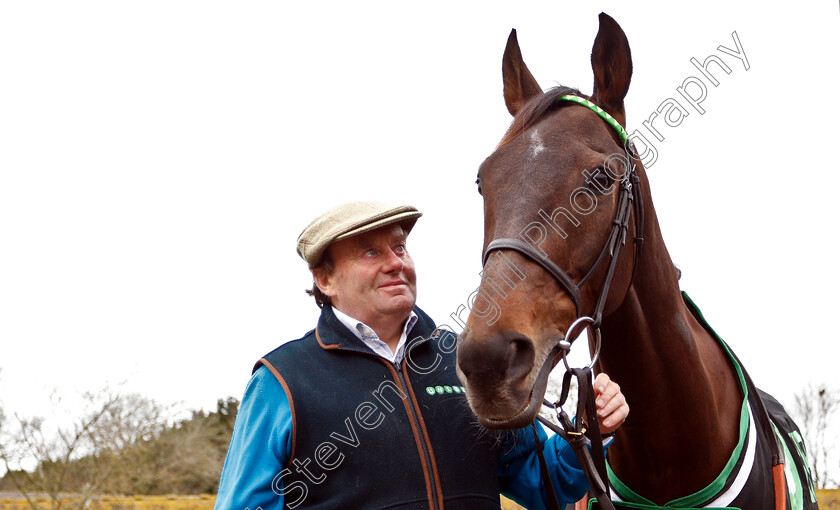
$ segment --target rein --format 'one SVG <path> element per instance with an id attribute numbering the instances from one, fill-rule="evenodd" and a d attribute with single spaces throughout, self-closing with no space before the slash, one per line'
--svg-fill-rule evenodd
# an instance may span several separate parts
<path id="1" fill-rule="evenodd" d="M 625 172 L 620 182 L 618 204 L 608 238 L 598 257 L 584 277 L 577 283 L 553 261 L 530 244 L 516 238 L 498 238 L 488 244 L 483 257 L 484 265 L 492 251 L 507 249 L 517 251 L 539 265 L 555 278 L 568 293 L 575 305 L 577 318 L 569 327 L 552 352 L 559 351 L 566 367 L 560 399 L 554 403 L 544 400 L 544 404 L 555 411 L 562 428 L 539 415 L 535 418 L 569 442 L 577 455 L 600 509 L 614 510 L 609 494 L 603 445 L 595 407 L 592 377 L 592 368 L 597 360 L 601 343 L 600 327 L 604 309 L 621 249 L 625 244 L 631 215 L 635 217 L 634 260 L 630 283 L 632 285 L 643 242 L 644 218 L 640 183 L 635 164 L 636 152 L 623 127 L 608 113 L 587 99 L 573 95 L 563 95 L 559 100 L 574 102 L 590 109 L 607 122 L 618 134 L 625 156 Z M 589 366 L 578 369 L 570 368 L 565 358 L 582 329 L 574 335 L 575 328 L 584 323 L 594 334 L 596 349 Z M 593 312 L 590 316 L 582 315 L 582 297 L 580 289 L 607 257 L 609 256 L 608 269 Z M 572 375 L 577 378 L 579 392 L 576 424 L 571 420 L 562 408 L 568 395 Z M 534 434 L 542 473 L 552 510 L 559 508 L 553 491 L 534 422 Z"/>

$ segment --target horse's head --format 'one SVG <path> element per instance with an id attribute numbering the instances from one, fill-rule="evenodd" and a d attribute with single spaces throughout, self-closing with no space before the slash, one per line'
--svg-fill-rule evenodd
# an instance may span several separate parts
<path id="1" fill-rule="evenodd" d="M 609 264 L 596 264 L 611 238 L 611 229 L 626 186 L 627 167 L 624 149 L 616 131 L 593 110 L 559 98 L 568 94 L 582 96 L 579 92 L 559 86 L 544 93 L 523 62 L 514 30 L 509 37 L 503 60 L 504 98 L 514 120 L 495 152 L 482 163 L 478 176 L 479 192 L 483 195 L 485 216 L 485 270 L 457 351 L 458 373 L 467 390 L 469 403 L 483 425 L 490 428 L 518 428 L 534 419 L 542 402 L 550 372 L 560 359 L 559 342 L 563 340 L 571 323 L 580 315 L 595 308 Z M 623 125 L 625 121 L 623 101 L 629 86 L 632 69 L 629 45 L 623 31 L 613 19 L 603 13 L 591 56 L 595 89 L 590 99 Z M 617 307 L 632 278 L 633 249 L 623 250 L 616 263 L 611 292 L 605 301 L 605 313 Z M 562 276 L 551 275 L 550 264 L 538 263 L 540 258 L 550 261 L 573 282 L 571 286 L 561 283 Z M 504 238 L 528 250 L 494 245 L 487 251 L 492 241 Z M 574 289 L 586 277 L 586 285 Z"/>

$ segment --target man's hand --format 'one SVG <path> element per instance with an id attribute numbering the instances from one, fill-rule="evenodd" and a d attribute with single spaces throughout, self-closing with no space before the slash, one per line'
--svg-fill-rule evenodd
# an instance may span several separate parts
<path id="1" fill-rule="evenodd" d="M 629 407 L 624 396 L 621 392 L 618 384 L 610 379 L 605 373 L 601 373 L 596 378 L 594 383 L 596 408 L 600 427 L 602 434 L 609 434 L 615 431 L 625 420 L 629 413 Z"/>

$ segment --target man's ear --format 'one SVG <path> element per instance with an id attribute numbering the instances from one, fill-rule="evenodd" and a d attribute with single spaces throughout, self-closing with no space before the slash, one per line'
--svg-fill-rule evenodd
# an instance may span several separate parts
<path id="1" fill-rule="evenodd" d="M 330 297 L 335 295 L 333 288 L 331 279 L 323 267 L 317 267 L 311 270 L 315 284 L 322 293 Z"/>

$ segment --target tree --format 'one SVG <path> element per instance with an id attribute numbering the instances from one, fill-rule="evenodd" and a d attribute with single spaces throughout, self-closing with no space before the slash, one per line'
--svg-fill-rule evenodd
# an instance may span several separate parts
<path id="1" fill-rule="evenodd" d="M 108 492 L 140 494 L 183 494 L 212 493 L 217 490 L 220 475 L 231 436 L 239 402 L 236 398 L 218 399 L 216 412 L 192 411 L 188 417 L 165 427 L 156 427 L 151 437 L 123 447 L 119 453 L 120 465 L 108 486 Z"/>
<path id="2" fill-rule="evenodd" d="M 166 409 L 161 405 L 148 398 L 136 393 L 128 393 L 114 396 L 109 405 L 104 408 L 102 416 L 91 432 L 97 442 L 113 452 L 117 452 L 150 441 L 159 435 L 166 426 Z"/>
<path id="3" fill-rule="evenodd" d="M 836 452 L 838 436 L 838 427 L 834 416 L 840 407 L 840 391 L 828 388 L 823 384 L 815 386 L 810 383 L 805 389 L 795 395 L 794 412 L 797 416 L 797 421 L 801 428 L 811 465 L 811 469 L 815 487 L 821 489 L 837 487 L 840 482 Z"/>
<path id="4" fill-rule="evenodd" d="M 87 504 L 91 496 L 99 490 L 107 471 L 101 463 L 85 462 L 71 467 L 71 461 L 80 459 L 86 456 L 99 456 L 104 448 L 94 433 L 96 426 L 114 403 L 116 397 L 110 394 L 99 395 L 85 394 L 85 412 L 67 425 L 49 425 L 42 417 L 28 418 L 15 414 L 15 431 L 6 431 L 0 455 L 13 485 L 25 498 L 32 509 L 38 508 L 32 498 L 33 493 L 46 493 L 50 499 L 52 509 L 77 504 L 81 509 Z M 74 502 L 64 501 L 63 495 L 76 477 L 81 477 L 88 482 L 78 491 Z M 23 465 L 28 462 L 36 462 L 36 468 L 32 471 L 23 470 Z M 54 395 L 52 404 L 56 407 L 60 400 Z"/>
<path id="5" fill-rule="evenodd" d="M 84 407 L 70 406 L 72 410 L 53 413 L 49 420 L 16 415 L 6 423 L 0 410 L 0 466 L 5 466 L 6 472 L 0 480 L 0 488 L 19 491 L 32 509 L 36 508 L 33 494 L 48 495 L 52 508 L 86 508 L 99 494 L 183 494 L 212 493 L 216 491 L 239 405 L 236 398 L 219 399 L 215 412 L 191 411 L 186 418 L 173 421 L 172 410 L 138 394 L 120 394 L 107 389 L 83 395 Z M 60 411 L 61 399 L 53 395 L 53 410 Z"/>
<path id="6" fill-rule="evenodd" d="M 60 412 L 55 413 L 51 423 L 40 417 L 28 418 L 15 414 L 12 430 L 2 430 L 3 435 L 0 441 L 0 458 L 7 470 L 6 476 L 27 501 L 32 509 L 37 508 L 32 496 L 36 493 L 46 494 L 50 498 L 51 508 L 86 508 L 93 496 L 104 491 L 114 479 L 118 479 L 125 468 L 121 458 L 121 452 L 132 446 L 151 440 L 165 425 L 162 408 L 150 400 L 135 394 L 119 394 L 107 388 L 97 393 L 86 393 L 82 396 L 83 409 L 79 414 L 74 413 L 62 420 Z M 54 394 L 52 399 L 54 411 L 61 411 L 61 398 Z M 23 466 L 34 463 L 35 469 L 27 470 Z"/>

